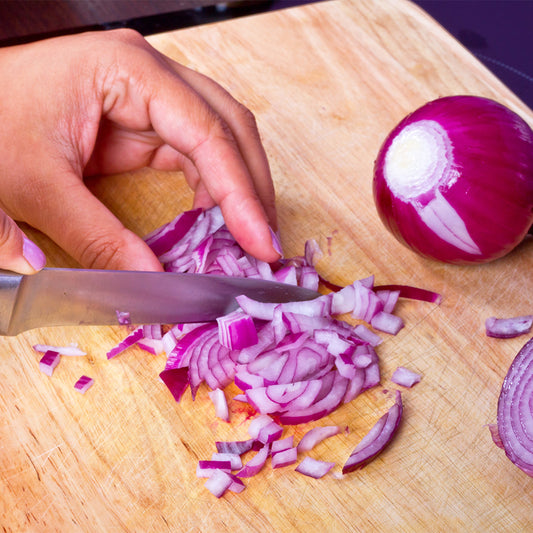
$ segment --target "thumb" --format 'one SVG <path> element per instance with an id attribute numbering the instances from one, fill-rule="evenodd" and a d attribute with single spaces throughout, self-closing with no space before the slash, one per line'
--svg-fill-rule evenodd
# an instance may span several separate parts
<path id="1" fill-rule="evenodd" d="M 81 179 L 73 174 L 60 176 L 55 180 L 49 180 L 46 192 L 41 192 L 41 200 L 47 209 L 33 209 L 31 215 L 27 217 L 29 223 L 45 233 L 84 267 L 89 268 L 124 270 L 140 270 L 159 271 L 163 268 L 156 256 L 142 239 L 124 226 L 116 216 L 90 192 Z"/>
<path id="2" fill-rule="evenodd" d="M 46 262 L 46 258 L 43 252 L 37 245 L 27 238 L 13 220 L 0 210 L 0 268 L 16 272 L 22 274 L 32 274 L 43 268 Z"/>

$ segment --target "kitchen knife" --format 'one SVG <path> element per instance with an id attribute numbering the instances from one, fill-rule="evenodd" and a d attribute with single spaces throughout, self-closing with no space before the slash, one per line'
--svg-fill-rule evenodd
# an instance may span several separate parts
<path id="1" fill-rule="evenodd" d="M 166 324 L 211 321 L 238 308 L 235 297 L 243 294 L 253 299 L 264 302 L 304 301 L 316 298 L 320 294 L 315 291 L 273 281 L 202 274 L 46 268 L 33 275 L 23 275 L 0 270 L 0 335 L 16 335 L 24 331 L 45 326 L 90 325 L 118 325 L 117 312 L 129 312 L 131 324 Z"/>

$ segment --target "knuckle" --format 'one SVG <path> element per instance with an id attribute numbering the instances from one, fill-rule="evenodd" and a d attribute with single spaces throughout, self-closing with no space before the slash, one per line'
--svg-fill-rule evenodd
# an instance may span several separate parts
<path id="1" fill-rule="evenodd" d="M 99 235 L 86 240 L 77 251 L 76 258 L 85 268 L 95 268 L 106 269 L 117 263 L 121 254 L 121 244 L 119 239 L 115 236 L 103 235 Z"/>
<path id="2" fill-rule="evenodd" d="M 256 118 L 253 112 L 248 108 L 240 102 L 236 102 L 236 113 L 239 118 L 246 129 L 251 131 L 255 133 L 258 131 L 257 122 Z"/>

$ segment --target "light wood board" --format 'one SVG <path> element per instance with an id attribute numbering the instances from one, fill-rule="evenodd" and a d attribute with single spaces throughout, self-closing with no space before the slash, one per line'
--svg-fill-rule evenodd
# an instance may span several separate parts
<path id="1" fill-rule="evenodd" d="M 125 336 L 121 327 L 49 328 L 0 339 L 0 524 L 5 532 L 172 532 L 473 531 L 527 531 L 533 526 L 531 503 L 533 480 L 516 468 L 492 442 L 487 425 L 494 422 L 500 386 L 512 359 L 527 338 L 501 341 L 485 337 L 484 322 L 489 315 L 506 316 L 531 313 L 533 245 L 528 241 L 503 260 L 477 267 L 444 265 L 423 259 L 396 242 L 384 229 L 374 208 L 371 185 L 373 161 L 386 134 L 404 115 L 437 96 L 466 93 L 491 97 L 513 108 L 533 125 L 533 113 L 448 34 L 416 6 L 401 0 L 351 1 L 336 0 L 150 37 L 150 42 L 165 54 L 216 79 L 256 114 L 276 184 L 282 241 L 287 256 L 302 254 L 305 239 L 315 238 L 326 252 L 318 267 L 323 275 L 342 285 L 374 273 L 377 283 L 407 283 L 438 291 L 445 297 L 440 306 L 403 300 L 398 309 L 407 326 L 395 337 L 388 337 L 379 349 L 383 386 L 368 392 L 319 423 L 347 426 L 349 431 L 322 444 L 311 453 L 312 457 L 337 462 L 336 473 L 355 445 L 388 406 L 380 389 L 391 387 L 390 376 L 399 364 L 423 374 L 422 382 L 404 393 L 404 420 L 395 441 L 378 459 L 360 471 L 336 480 L 332 475 L 316 481 L 298 474 L 291 468 L 264 471 L 248 482 L 246 491 L 216 500 L 195 476 L 197 460 L 210 457 L 216 439 L 245 439 L 247 412 L 232 410 L 232 425 L 217 421 L 205 388 L 193 404 L 189 394 L 177 405 L 157 377 L 165 360 L 134 349 L 109 362 L 104 353 Z M 92 181 L 92 189 L 131 229 L 143 235 L 191 206 L 192 197 L 180 175 L 144 170 Z M 33 343 L 66 344 L 75 340 L 90 355 L 62 361 L 51 379 L 40 373 Z M 28 230 L 48 254 L 49 266 L 76 266 L 70 259 L 43 236 Z M 73 389 L 73 382 L 82 374 L 93 376 L 96 384 L 83 397 Z M 316 423 L 294 428 L 297 438 Z"/>

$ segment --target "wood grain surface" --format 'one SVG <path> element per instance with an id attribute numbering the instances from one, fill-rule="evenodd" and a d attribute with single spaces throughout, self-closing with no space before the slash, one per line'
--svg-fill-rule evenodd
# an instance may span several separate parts
<path id="1" fill-rule="evenodd" d="M 48 328 L 0 339 L 0 492 L 0 524 L 6 532 L 172 532 L 475 531 L 526 531 L 532 529 L 531 495 L 533 480 L 513 466 L 492 442 L 487 425 L 494 422 L 500 385 L 514 356 L 527 339 L 498 340 L 485 337 L 484 322 L 489 315 L 506 316 L 531 313 L 533 242 L 526 242 L 506 258 L 487 265 L 471 267 L 445 265 L 422 259 L 396 242 L 382 227 L 372 202 L 372 164 L 383 138 L 404 115 L 427 101 L 443 95 L 466 93 L 492 97 L 513 108 L 533 125 L 533 113 L 429 17 L 409 2 L 396 0 L 357 1 L 337 0 L 150 37 L 150 42 L 167 55 L 218 80 L 255 113 L 270 160 L 277 191 L 280 227 L 286 255 L 302 254 L 304 240 L 314 237 L 326 252 L 318 267 L 322 274 L 343 285 L 373 273 L 377 283 L 410 283 L 440 292 L 445 298 L 440 306 L 403 300 L 398 310 L 407 326 L 379 347 L 383 385 L 366 393 L 319 423 L 348 426 L 349 432 L 328 440 L 311 452 L 312 457 L 342 464 L 357 443 L 389 405 L 381 389 L 391 387 L 390 376 L 399 364 L 423 374 L 421 383 L 404 392 L 404 419 L 394 443 L 375 461 L 362 470 L 341 478 L 308 479 L 289 468 L 274 470 L 269 467 L 248 482 L 246 491 L 216 500 L 195 476 L 196 462 L 212 455 L 215 439 L 245 439 L 248 412 L 232 407 L 232 424 L 217 421 L 205 387 L 193 403 L 189 394 L 177 405 L 157 377 L 165 359 L 134 349 L 108 362 L 104 353 L 125 336 L 121 327 Z M 145 170 L 91 181 L 91 189 L 133 230 L 143 235 L 191 206 L 191 195 L 180 175 Z M 63 359 L 51 379 L 40 372 L 33 343 L 65 344 L 74 341 L 89 353 L 87 357 Z M 50 266 L 75 266 L 71 260 L 40 233 L 27 230 L 47 252 Z M 83 373 L 95 378 L 95 385 L 83 396 L 73 390 L 74 381 Z M 290 429 L 298 438 L 317 422 Z"/>

